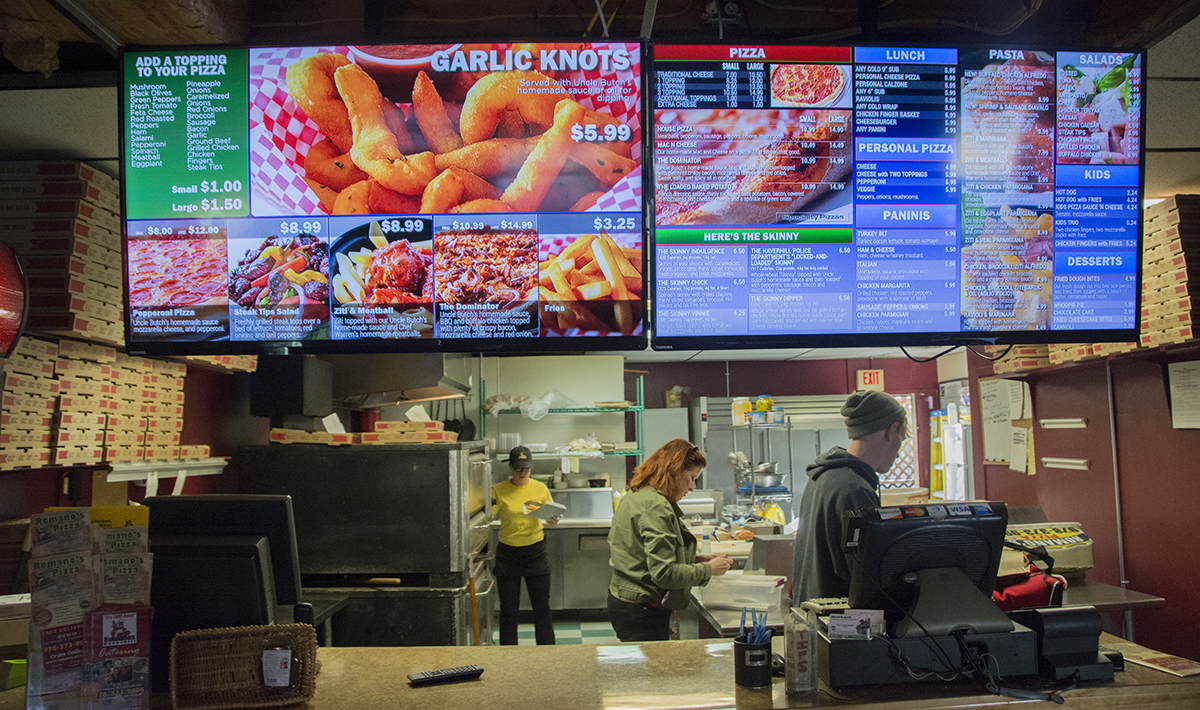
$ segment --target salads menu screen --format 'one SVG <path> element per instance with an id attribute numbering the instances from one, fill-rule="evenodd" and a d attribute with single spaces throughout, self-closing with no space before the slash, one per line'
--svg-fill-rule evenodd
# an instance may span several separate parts
<path id="1" fill-rule="evenodd" d="M 654 348 L 711 347 L 717 335 L 733 346 L 775 336 L 885 335 L 890 342 L 924 342 L 933 333 L 951 342 L 987 336 L 1047 343 L 1052 334 L 1093 340 L 1132 339 L 1137 326 L 1141 177 L 1142 55 L 1122 52 L 1048 52 L 1006 48 L 757 47 L 655 45 L 652 77 L 654 201 Z"/>
<path id="2" fill-rule="evenodd" d="M 644 346 L 641 46 L 635 42 L 577 42 L 194 49 L 128 52 L 123 55 L 123 146 L 130 347 L 144 351 L 250 351 L 263 344 L 395 349 L 472 350 L 496 346 L 535 349 L 624 348 Z"/>

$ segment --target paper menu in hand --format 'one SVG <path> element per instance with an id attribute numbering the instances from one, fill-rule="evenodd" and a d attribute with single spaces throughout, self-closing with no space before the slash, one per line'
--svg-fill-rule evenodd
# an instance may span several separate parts
<path id="1" fill-rule="evenodd" d="M 548 502 L 538 507 L 527 511 L 526 515 L 544 520 L 548 520 L 565 512 L 566 508 L 564 505 L 553 502 Z"/>

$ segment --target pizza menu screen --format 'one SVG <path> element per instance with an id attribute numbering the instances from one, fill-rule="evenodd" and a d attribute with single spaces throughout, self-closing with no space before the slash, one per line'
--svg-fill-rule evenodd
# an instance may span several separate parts
<path id="1" fill-rule="evenodd" d="M 654 217 L 654 348 L 711 347 L 714 335 L 739 344 L 773 336 L 888 334 L 896 342 L 922 342 L 915 334 L 948 334 L 950 339 L 1005 333 L 1043 342 L 1053 330 L 1096 338 L 1136 330 L 1141 176 L 1142 60 L 1137 53 L 928 48 L 655 45 L 652 78 Z"/>
<path id="2" fill-rule="evenodd" d="M 189 49 L 128 52 L 123 55 L 123 146 L 130 347 L 146 351 L 251 351 L 261 344 L 312 345 L 334 349 L 587 349 L 645 346 L 642 186 L 641 44 L 634 42 L 576 42 Z"/>

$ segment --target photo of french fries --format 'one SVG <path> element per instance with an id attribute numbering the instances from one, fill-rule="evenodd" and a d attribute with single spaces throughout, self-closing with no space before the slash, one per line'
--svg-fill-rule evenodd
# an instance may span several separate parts
<path id="1" fill-rule="evenodd" d="M 313 197 L 309 214 L 395 214 L 496 213 L 585 210 L 640 166 L 638 109 L 620 117 L 612 116 L 598 93 L 595 70 L 495 70 L 419 71 L 402 103 L 395 103 L 380 90 L 396 82 L 386 67 L 356 63 L 346 47 L 333 51 L 306 52 L 286 65 L 286 96 L 278 126 L 315 125 L 318 132 L 297 134 L 293 152 L 275 140 L 293 170 Z M 586 43 L 519 45 L 463 45 L 465 51 L 526 51 L 536 58 L 544 51 L 579 51 Z M 634 96 L 641 90 L 638 71 L 625 69 L 620 80 Z M 257 187 L 259 194 L 272 194 L 275 188 L 265 182 Z M 626 49 L 637 53 L 636 43 Z"/>
<path id="2" fill-rule="evenodd" d="M 622 247 L 606 232 L 602 230 L 597 234 L 585 234 L 575 239 L 550 258 L 538 264 L 542 335 L 578 335 L 585 332 L 619 335 L 631 335 L 640 332 L 643 324 L 642 251 L 640 247 Z"/>

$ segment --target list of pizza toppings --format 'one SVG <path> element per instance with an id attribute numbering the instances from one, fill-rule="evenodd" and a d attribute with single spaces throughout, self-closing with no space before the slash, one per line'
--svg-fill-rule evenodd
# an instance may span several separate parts
<path id="1" fill-rule="evenodd" d="M 250 215 L 248 114 L 247 55 L 244 50 L 228 51 L 168 51 L 126 56 L 126 75 L 137 77 L 129 83 L 125 111 L 125 136 L 128 147 L 125 166 L 128 219 L 153 219 L 165 217 L 242 216 Z"/>

